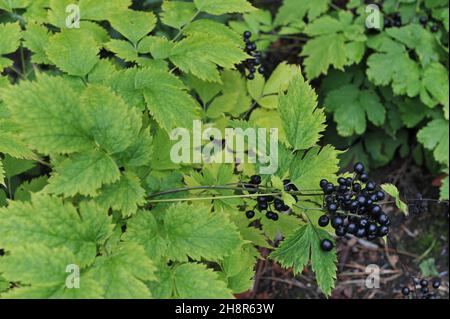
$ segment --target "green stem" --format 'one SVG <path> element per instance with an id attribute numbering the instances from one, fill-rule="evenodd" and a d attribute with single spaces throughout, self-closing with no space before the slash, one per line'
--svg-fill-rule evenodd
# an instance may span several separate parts
<path id="1" fill-rule="evenodd" d="M 214 200 L 224 199 L 243 198 L 252 198 L 264 196 L 276 196 L 280 194 L 279 192 L 277 193 L 253 194 L 239 195 L 231 195 L 217 196 L 201 197 L 179 198 L 167 199 L 153 200 L 149 200 L 148 203 L 159 203 L 178 202 L 193 201 Z"/>
<path id="2" fill-rule="evenodd" d="M 182 27 L 181 28 L 177 34 L 173 39 L 172 41 L 174 42 L 178 40 L 181 36 L 186 28 L 191 24 L 200 13 L 200 10 L 197 10 L 196 12 L 186 24 Z"/>

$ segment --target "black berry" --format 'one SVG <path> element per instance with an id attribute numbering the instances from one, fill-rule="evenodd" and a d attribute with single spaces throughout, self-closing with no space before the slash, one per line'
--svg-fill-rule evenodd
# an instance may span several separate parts
<path id="1" fill-rule="evenodd" d="M 323 239 L 320 246 L 322 250 L 327 252 L 331 251 L 334 247 L 333 243 L 329 240 L 327 239 Z"/>
<path id="2" fill-rule="evenodd" d="M 246 213 L 246 217 L 249 219 L 251 219 L 255 216 L 255 212 L 253 211 L 247 211 Z"/>
<path id="3" fill-rule="evenodd" d="M 330 221 L 328 216 L 327 215 L 324 215 L 320 216 L 320 217 L 318 221 L 319 226 L 324 227 L 325 227 L 329 224 L 329 220 Z"/>
<path id="4" fill-rule="evenodd" d="M 254 185 L 258 185 L 260 184 L 262 180 L 261 176 L 257 175 L 253 175 L 252 177 L 251 175 L 250 182 L 250 183 Z"/>

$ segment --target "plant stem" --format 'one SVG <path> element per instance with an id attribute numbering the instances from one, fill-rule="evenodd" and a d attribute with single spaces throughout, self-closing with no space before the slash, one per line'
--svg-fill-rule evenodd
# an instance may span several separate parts
<path id="1" fill-rule="evenodd" d="M 200 10 L 197 10 L 196 12 L 186 24 L 182 27 L 181 28 L 177 34 L 172 40 L 172 41 L 176 41 L 180 38 L 184 31 L 195 19 L 200 13 Z"/>

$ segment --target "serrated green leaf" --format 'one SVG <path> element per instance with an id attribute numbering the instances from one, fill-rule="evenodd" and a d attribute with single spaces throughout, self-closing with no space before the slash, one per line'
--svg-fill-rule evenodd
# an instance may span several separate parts
<path id="1" fill-rule="evenodd" d="M 41 244 L 51 248 L 65 247 L 77 256 L 77 263 L 81 266 L 92 264 L 97 253 L 97 245 L 103 244 L 112 231 L 111 220 L 106 211 L 91 203 L 81 203 L 79 212 L 71 203 L 64 203 L 60 198 L 38 195 L 32 195 L 32 202 L 12 201 L 7 208 L 0 208 L 0 228 L 2 235 L 0 239 L 0 245 L 5 248 L 15 250 L 30 243 Z"/>
<path id="2" fill-rule="evenodd" d="M 305 153 L 301 152 L 296 154 L 290 166 L 290 174 L 292 182 L 301 190 L 314 190 L 319 189 L 320 180 L 324 178 L 332 181 L 339 169 L 338 165 L 339 161 L 338 156 L 343 152 L 335 150 L 335 148 L 329 145 L 322 148 L 315 147 Z"/>
<path id="3" fill-rule="evenodd" d="M 23 33 L 24 42 L 24 46 L 28 49 L 34 53 L 31 59 L 33 63 L 44 64 L 51 64 L 45 53 L 45 49 L 48 43 L 50 36 L 48 29 L 44 26 L 37 23 L 28 23 L 26 30 Z"/>
<path id="4" fill-rule="evenodd" d="M 31 194 L 37 192 L 41 190 L 47 185 L 48 177 L 44 175 L 33 179 L 32 180 L 23 182 L 19 187 L 15 190 L 14 197 L 15 200 L 24 201 L 30 201 L 31 199 Z"/>
<path id="5" fill-rule="evenodd" d="M 246 59 L 248 57 L 239 46 L 232 42 L 227 37 L 208 34 L 194 33 L 176 44 L 172 49 L 170 59 L 174 64 L 184 72 L 189 73 L 203 80 L 215 82 L 220 82 L 220 75 L 217 69 L 217 65 L 227 69 L 233 69 L 235 65 Z"/>
<path id="6" fill-rule="evenodd" d="M 95 200 L 101 206 L 111 208 L 115 210 L 121 211 L 124 217 L 127 217 L 135 213 L 136 213 L 138 206 L 145 203 L 145 190 L 141 187 L 141 182 L 138 176 L 131 172 L 125 172 L 117 182 L 102 187 L 100 194 Z"/>
<path id="7" fill-rule="evenodd" d="M 317 108 L 317 95 L 308 83 L 299 75 L 294 78 L 289 86 L 288 93 L 280 95 L 279 100 L 279 110 L 281 119 L 284 124 L 284 128 L 288 141 L 295 150 L 301 150 L 308 149 L 316 145 L 320 138 L 322 133 L 325 129 L 325 115 L 323 110 Z"/>
<path id="8" fill-rule="evenodd" d="M 114 53 L 120 58 L 127 62 L 133 62 L 137 61 L 139 57 L 138 53 L 132 43 L 129 42 L 125 40 L 112 39 L 112 40 L 105 44 L 106 48 L 110 51 Z"/>
<path id="9" fill-rule="evenodd" d="M 108 18 L 113 28 L 119 32 L 136 46 L 139 41 L 152 31 L 156 24 L 156 19 L 155 15 L 151 12 L 147 12 L 130 10 L 123 10 L 113 14 Z"/>
<path id="10" fill-rule="evenodd" d="M 31 0 L 0 0 L 0 9 L 7 10 L 5 11 L 13 12 L 15 8 L 16 9 L 21 9 L 25 8 L 30 4 Z"/>
<path id="11" fill-rule="evenodd" d="M 96 85 L 87 87 L 80 99 L 81 106 L 80 107 L 84 117 L 84 121 L 82 124 L 84 131 L 89 132 L 95 140 L 96 144 L 111 153 L 118 153 L 127 149 L 138 137 L 142 124 L 141 116 L 135 108 L 131 108 L 118 96 L 112 92 L 109 88 L 103 86 Z"/>
<path id="12" fill-rule="evenodd" d="M 191 128 L 193 122 L 197 117 L 198 112 L 197 105 L 193 99 L 185 92 L 186 88 L 180 80 L 175 76 L 167 72 L 154 70 L 148 70 L 144 69 L 137 72 L 135 80 L 136 89 L 140 90 L 143 94 L 148 108 L 150 112 L 161 127 L 169 133 L 175 128 Z"/>
<path id="13" fill-rule="evenodd" d="M 438 103 L 443 105 L 446 119 L 450 118 L 449 117 L 449 83 L 448 70 L 442 64 L 438 63 L 431 63 L 428 67 L 424 69 L 422 77 L 422 83 L 423 87 L 421 91 L 421 96 L 425 93 L 424 90 L 430 95 L 434 103 Z M 432 107 L 436 104 L 432 105 L 427 105 Z"/>
<path id="14" fill-rule="evenodd" d="M 169 243 L 165 237 L 163 229 L 159 227 L 159 225 L 151 211 L 140 211 L 127 222 L 127 230 L 123 237 L 124 242 L 133 242 L 137 243 L 143 247 L 149 257 L 156 261 L 162 258 L 167 253 L 167 247 Z"/>
<path id="15" fill-rule="evenodd" d="M 170 26 L 174 28 L 179 29 L 187 24 L 196 14 L 196 8 L 194 3 L 190 2 L 175 1 L 171 1 L 165 0 L 162 5 L 161 21 L 166 25 Z"/>
<path id="16" fill-rule="evenodd" d="M 348 84 L 329 92 L 326 97 L 325 104 L 328 110 L 334 112 L 334 119 L 338 125 L 337 130 L 341 136 L 351 136 L 355 134 L 360 135 L 366 131 L 367 124 L 366 117 L 373 123 L 378 126 L 384 124 L 386 112 L 378 96 L 374 91 L 368 90 L 360 90 L 355 84 Z"/>
<path id="17" fill-rule="evenodd" d="M 49 180 L 49 184 L 45 189 L 46 192 L 54 194 L 62 194 L 68 197 L 78 194 L 85 195 L 96 195 L 99 189 L 104 185 L 113 183 L 120 179 L 120 171 L 113 159 L 108 155 L 100 151 L 89 151 L 87 152 L 75 154 L 65 160 L 55 167 L 55 170 Z"/>
<path id="18" fill-rule="evenodd" d="M 44 153 L 51 153 L 55 152 L 64 153 L 70 153 L 87 149 L 93 146 L 92 140 L 88 136 L 81 128 L 80 118 L 83 118 L 79 110 L 77 93 L 72 88 L 69 82 L 57 77 L 50 77 L 47 75 L 39 75 L 36 82 L 28 82 L 24 81 L 19 84 L 1 91 L 1 97 L 11 112 L 13 117 L 18 123 L 22 131 L 22 137 L 32 148 Z"/>
<path id="19" fill-rule="evenodd" d="M 46 54 L 50 61 L 63 71 L 71 75 L 83 77 L 87 75 L 99 61 L 99 57 L 97 56 L 99 49 L 97 42 L 90 36 L 87 33 L 72 29 L 66 29 L 60 33 L 53 35 L 49 40 L 46 49 Z"/>
<path id="20" fill-rule="evenodd" d="M 301 227 L 294 233 L 283 241 L 279 247 L 269 256 L 278 262 L 284 267 L 293 269 L 294 274 L 300 274 L 311 260 L 312 267 L 316 275 L 316 279 L 321 290 L 328 296 L 330 295 L 336 278 L 336 266 L 337 258 L 335 250 L 328 252 L 321 251 L 320 244 L 321 240 L 325 238 L 331 239 L 327 232 L 322 229 L 314 228 L 316 227 L 309 223 Z"/>
<path id="21" fill-rule="evenodd" d="M 32 243 L 22 247 L 17 248 L 0 262 L 0 270 L 9 280 L 21 282 L 23 286 L 9 290 L 6 294 L 2 294 L 2 298 L 23 299 L 52 298 L 58 299 L 75 298 L 100 298 L 103 291 L 92 279 L 85 278 L 84 274 L 80 274 L 80 288 L 69 289 L 66 285 L 66 281 L 70 273 L 66 272 L 68 265 L 77 265 L 78 261 L 77 257 L 68 249 L 64 247 L 60 248 L 49 248 L 44 245 Z"/>
<path id="22" fill-rule="evenodd" d="M 305 66 L 305 71 L 308 79 L 313 79 L 317 77 L 321 74 L 327 74 L 329 67 L 332 66 L 337 69 L 342 70 L 347 63 L 347 60 L 344 35 L 338 34 L 331 34 L 322 36 L 310 40 L 303 46 L 302 56 L 306 57 L 304 62 Z"/>
<path id="23" fill-rule="evenodd" d="M 169 242 L 168 249 L 168 255 L 172 260 L 187 261 L 189 257 L 195 260 L 199 260 L 203 258 L 216 260 L 231 253 L 242 241 L 235 227 L 222 215 L 211 213 L 208 206 L 202 205 L 190 206 L 186 204 L 171 205 L 165 213 L 164 224 Z"/>
<path id="24" fill-rule="evenodd" d="M 105 292 L 105 298 L 119 299 L 142 298 L 150 298 L 151 294 L 145 282 L 156 279 L 154 274 L 155 268 L 152 262 L 145 253 L 144 248 L 134 243 L 122 243 L 111 255 L 98 257 L 92 269 L 90 270 L 89 275 L 96 280 L 98 284 Z"/>
<path id="25" fill-rule="evenodd" d="M 241 13 L 250 12 L 256 9 L 246 0 L 229 0 L 225 1 L 219 0 L 193 0 L 198 10 L 201 11 L 206 12 L 213 15 L 221 15 L 227 13 Z"/>
<path id="26" fill-rule="evenodd" d="M 15 52 L 19 47 L 22 34 L 20 26 L 18 22 L 15 23 L 0 24 L 0 39 L 3 39 L 0 43 L 0 55 L 9 54 Z"/>
<path id="27" fill-rule="evenodd" d="M 173 271 L 172 275 L 174 286 L 176 293 L 176 297 L 184 299 L 201 299 L 205 298 L 210 299 L 229 299 L 233 298 L 231 292 L 227 287 L 224 281 L 220 280 L 217 273 L 210 269 L 207 269 L 204 264 L 187 263 L 176 267 Z"/>

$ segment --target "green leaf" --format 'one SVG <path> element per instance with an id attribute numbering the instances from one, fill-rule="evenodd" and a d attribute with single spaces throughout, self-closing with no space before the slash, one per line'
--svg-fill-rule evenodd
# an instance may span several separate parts
<path id="1" fill-rule="evenodd" d="M 166 254 L 169 242 L 167 240 L 164 233 L 164 229 L 159 227 L 159 225 L 151 211 L 141 211 L 128 220 L 127 225 L 127 230 L 123 237 L 124 242 L 133 242 L 137 243 L 143 247 L 149 257 L 156 261 L 162 258 Z"/>
<path id="2" fill-rule="evenodd" d="M 229 0 L 225 1 L 219 0 L 193 0 L 198 10 L 201 11 L 206 12 L 213 15 L 221 15 L 227 13 L 241 13 L 250 12 L 256 9 L 246 0 Z"/>
<path id="3" fill-rule="evenodd" d="M 49 39 L 46 49 L 46 54 L 50 61 L 63 71 L 70 75 L 85 77 L 94 67 L 98 63 L 99 59 L 97 55 L 99 51 L 98 45 L 94 38 L 88 33 L 73 29 L 64 29 L 62 32 L 54 35 Z"/>
<path id="4" fill-rule="evenodd" d="M 3 165 L 5 173 L 5 177 L 7 178 L 11 178 L 15 176 L 19 175 L 30 170 L 35 167 L 36 163 L 36 162 L 29 160 L 15 158 L 8 155 L 5 155 L 3 161 Z"/>
<path id="5" fill-rule="evenodd" d="M 345 40 L 344 36 L 340 34 L 332 34 L 321 36 L 310 40 L 303 46 L 302 56 L 306 57 L 304 62 L 305 66 L 305 71 L 308 79 L 313 79 L 317 77 L 321 74 L 327 74 L 329 67 L 332 66 L 337 69 L 342 70 L 347 63 Z"/>
<path id="6" fill-rule="evenodd" d="M 172 276 L 173 283 L 176 293 L 176 297 L 183 299 L 230 299 L 234 297 L 226 286 L 225 282 L 219 279 L 217 273 L 210 269 L 207 269 L 204 264 L 187 263 L 176 267 L 173 271 Z"/>
<path id="7" fill-rule="evenodd" d="M 187 261 L 189 257 L 195 260 L 199 260 L 202 258 L 216 260 L 231 253 L 242 242 L 236 228 L 222 215 L 218 214 L 210 213 L 208 206 L 201 205 L 191 206 L 187 204 L 171 205 L 165 213 L 164 224 L 169 242 L 168 249 L 168 255 L 172 260 Z"/>
<path id="8" fill-rule="evenodd" d="M 142 188 L 140 179 L 133 172 L 125 172 L 117 182 L 102 187 L 100 194 L 96 199 L 96 201 L 100 206 L 114 209 L 122 212 L 124 217 L 127 217 L 135 213 L 136 213 L 138 206 L 145 204 L 145 190 Z"/>
<path id="9" fill-rule="evenodd" d="M 70 153 L 87 149 L 93 146 L 91 139 L 81 128 L 82 116 L 78 106 L 78 95 L 67 81 L 58 77 L 51 77 L 47 75 L 38 75 L 37 81 L 33 82 L 23 81 L 19 84 L 2 90 L 0 95 L 11 112 L 13 117 L 18 123 L 21 128 L 23 140 L 34 149 L 46 154 L 55 152 L 62 153 Z"/>
<path id="10" fill-rule="evenodd" d="M 129 42 L 125 40 L 121 40 L 113 39 L 107 43 L 105 45 L 108 50 L 114 53 L 120 58 L 127 62 L 133 62 L 138 61 L 139 57 L 138 53 L 132 43 Z"/>
<path id="11" fill-rule="evenodd" d="M 299 150 L 308 149 L 316 145 L 320 138 L 322 133 L 325 129 L 325 115 L 322 109 L 317 109 L 317 95 L 310 85 L 309 85 L 300 74 L 294 78 L 289 86 L 288 93 L 280 95 L 280 100 L 279 110 L 281 119 L 283 122 L 288 141 L 295 150 Z"/>
<path id="12" fill-rule="evenodd" d="M 325 230 L 317 228 L 310 223 L 303 226 L 281 243 L 277 250 L 271 253 L 270 257 L 278 262 L 285 268 L 292 268 L 295 275 L 301 273 L 311 260 L 312 268 L 316 275 L 316 279 L 321 290 L 328 296 L 330 295 L 336 278 L 336 264 L 337 260 L 336 251 L 326 252 L 322 251 L 320 247 L 321 240 L 325 238 L 332 239 Z"/>
<path id="13" fill-rule="evenodd" d="M 332 181 L 339 169 L 339 161 L 338 157 L 342 152 L 335 150 L 335 148 L 329 145 L 322 148 L 315 147 L 306 152 L 300 152 L 296 154 L 290 166 L 290 174 L 292 182 L 301 190 L 303 189 L 308 190 L 319 188 L 320 180 L 324 178 Z"/>
<path id="14" fill-rule="evenodd" d="M 408 53 L 404 50 L 390 49 L 385 53 L 375 53 L 370 56 L 367 62 L 368 67 L 367 72 L 368 79 L 374 83 L 374 84 L 383 86 L 392 85 L 393 92 L 397 95 L 403 95 L 405 94 L 411 97 L 418 95 L 420 88 L 420 69 L 417 63 L 409 57 Z"/>
<path id="15" fill-rule="evenodd" d="M 189 23 L 189 22 L 196 14 L 196 9 L 195 4 L 190 2 L 174 1 L 164 1 L 162 5 L 161 21 L 166 25 L 170 26 L 177 29 L 180 29 L 184 26 Z"/>
<path id="16" fill-rule="evenodd" d="M 16 248 L 11 254 L 4 257 L 0 263 L 0 272 L 11 281 L 21 282 L 21 287 L 11 289 L 7 293 L 2 295 L 2 298 L 23 299 L 50 298 L 60 299 L 75 298 L 100 298 L 102 295 L 102 289 L 97 285 L 95 281 L 86 277 L 82 272 L 79 279 L 80 281 L 80 288 L 68 289 L 65 282 L 70 274 L 66 272 L 68 265 L 78 265 L 78 258 L 68 249 L 64 247 L 58 248 L 51 248 L 41 244 L 32 243 L 25 246 Z"/>
<path id="17" fill-rule="evenodd" d="M 103 244 L 112 232 L 111 218 L 107 214 L 106 210 L 101 209 L 93 203 L 81 203 L 79 211 L 70 203 L 64 203 L 62 199 L 54 197 L 38 195 L 32 195 L 32 202 L 11 201 L 7 208 L 0 208 L 0 230 L 2 234 L 0 241 L 1 247 L 15 251 L 18 247 L 22 247 L 31 243 L 44 245 L 50 248 L 59 248 L 64 247 L 72 252 L 77 257 L 76 261 L 82 266 L 92 264 L 97 253 L 97 246 Z"/>
<path id="18" fill-rule="evenodd" d="M 95 196 L 103 185 L 112 183 L 120 179 L 120 171 L 113 159 L 108 155 L 100 151 L 90 151 L 88 152 L 75 154 L 65 160 L 55 167 L 55 170 L 49 180 L 49 184 L 44 190 L 53 194 L 62 194 L 68 197 L 78 194 Z"/>
<path id="19" fill-rule="evenodd" d="M 159 125 L 169 133 L 175 128 L 191 128 L 193 122 L 197 117 L 198 111 L 196 102 L 192 98 L 186 91 L 186 87 L 176 76 L 164 71 L 150 70 L 144 69 L 137 72 L 135 80 L 136 89 L 142 91 L 149 110 Z"/>
<path id="20" fill-rule="evenodd" d="M 220 75 L 216 65 L 220 66 L 226 69 L 234 69 L 235 64 L 238 64 L 248 57 L 239 46 L 232 42 L 227 37 L 210 34 L 194 33 L 176 44 L 172 49 L 170 59 L 174 64 L 184 72 L 192 74 L 200 79 L 212 82 L 220 82 Z"/>
<path id="21" fill-rule="evenodd" d="M 152 31 L 156 24 L 156 19 L 155 15 L 151 12 L 147 12 L 130 10 L 123 10 L 116 13 L 110 15 L 109 20 L 113 28 L 119 32 L 136 46 L 139 41 Z"/>
<path id="22" fill-rule="evenodd" d="M 406 215 L 410 214 L 409 213 L 408 205 L 401 200 L 399 191 L 395 185 L 391 184 L 385 184 L 381 185 L 381 187 L 384 191 L 392 197 L 395 201 L 397 208 L 401 211 Z"/>
<path id="23" fill-rule="evenodd" d="M 31 59 L 32 63 L 43 64 L 51 64 L 50 60 L 47 57 L 45 51 L 49 41 L 50 35 L 47 28 L 40 24 L 31 22 L 27 24 L 27 28 L 23 33 L 24 42 L 24 46 L 28 49 L 34 53 Z"/>
<path id="24" fill-rule="evenodd" d="M 2 40 L 0 43 L 0 55 L 9 54 L 15 52 L 19 48 L 22 35 L 20 25 L 17 21 L 16 23 L 12 23 L 0 24 L 0 37 Z"/>
<path id="25" fill-rule="evenodd" d="M 325 99 L 325 105 L 328 111 L 334 112 L 334 119 L 338 125 L 337 130 L 341 136 L 351 136 L 355 134 L 360 135 L 366 131 L 367 124 L 366 117 L 373 123 L 378 126 L 381 126 L 385 121 L 386 111 L 377 94 L 371 90 L 360 90 L 355 84 L 348 84 L 329 92 Z"/>
<path id="26" fill-rule="evenodd" d="M 251 289 L 254 284 L 254 270 L 256 263 L 256 258 L 259 254 L 253 246 L 249 244 L 242 246 L 229 256 L 226 257 L 222 262 L 222 268 L 227 280 L 228 286 L 234 294 L 242 293 Z"/>
<path id="27" fill-rule="evenodd" d="M 102 288 L 105 293 L 105 298 L 114 299 L 150 298 L 151 294 L 145 282 L 156 279 L 154 274 L 155 268 L 152 262 L 145 253 L 144 248 L 134 243 L 122 243 L 112 254 L 105 256 L 98 257 L 92 269 L 90 270 L 89 275 L 96 280 L 98 285 Z"/>
<path id="28" fill-rule="evenodd" d="M 142 125 L 141 114 L 134 108 L 129 107 L 120 97 L 115 94 L 107 87 L 94 85 L 87 88 L 83 93 L 80 100 L 81 105 L 80 107 L 84 117 L 83 125 L 83 129 L 91 134 L 95 140 L 96 144 L 99 145 L 110 153 L 118 153 L 127 149 L 138 137 Z"/>
<path id="29" fill-rule="evenodd" d="M 275 21 L 275 25 L 284 25 L 301 20 L 307 15 L 309 22 L 315 19 L 319 16 L 327 11 L 329 6 L 330 0 L 317 0 L 313 2 L 306 0 L 285 0 L 282 5 L 278 11 Z"/>
<path id="30" fill-rule="evenodd" d="M 423 87 L 421 90 L 421 98 L 425 94 L 430 94 L 434 103 L 428 106 L 432 107 L 439 103 L 443 105 L 446 119 L 449 119 L 449 82 L 448 71 L 445 66 L 439 63 L 432 63 L 423 71 L 423 75 L 422 82 Z"/>
<path id="31" fill-rule="evenodd" d="M 442 119 L 437 119 L 432 121 L 425 127 L 421 129 L 417 135 L 418 140 L 423 144 L 426 149 L 433 151 L 434 157 L 438 162 L 447 166 L 448 168 L 449 160 L 449 121 Z"/>
<path id="32" fill-rule="evenodd" d="M 186 27 L 183 32 L 188 35 L 192 35 L 196 33 L 199 34 L 210 35 L 216 37 L 224 37 L 230 42 L 231 42 L 237 46 L 242 46 L 242 37 L 232 29 L 221 23 L 217 22 L 213 20 L 205 19 L 201 19 L 193 22 Z"/>

